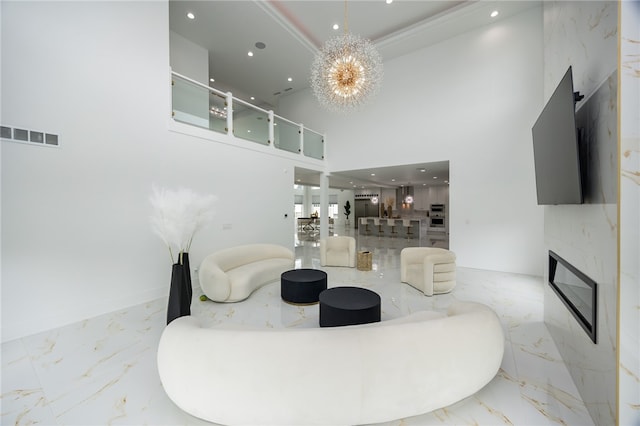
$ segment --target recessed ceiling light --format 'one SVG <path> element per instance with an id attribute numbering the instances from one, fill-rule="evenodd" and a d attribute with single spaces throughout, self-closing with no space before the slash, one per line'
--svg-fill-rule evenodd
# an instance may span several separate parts
<path id="1" fill-rule="evenodd" d="M 491 12 L 490 16 L 493 18 L 498 16 L 499 14 L 500 13 L 496 10 L 495 10 Z"/>
<path id="2" fill-rule="evenodd" d="M 423 173 L 427 171 L 426 170 L 425 168 L 422 168 L 418 169 L 418 170 Z"/>
<path id="3" fill-rule="evenodd" d="M 423 186 L 426 186 L 428 184 L 424 183 L 423 182 Z"/>
<path id="4" fill-rule="evenodd" d="M 255 100 L 255 97 L 253 96 L 250 97 L 251 100 Z"/>
<path id="5" fill-rule="evenodd" d="M 249 129 L 246 131 L 249 133 L 251 133 L 251 130 Z"/>
<path id="6" fill-rule="evenodd" d="M 333 24 L 332 28 L 335 30 L 338 30 L 340 28 L 338 24 Z"/>
<path id="7" fill-rule="evenodd" d="M 210 82 L 215 82 L 215 79 L 214 78 L 210 78 Z"/>
<path id="8" fill-rule="evenodd" d="M 248 53 L 247 53 L 249 57 L 252 57 L 254 55 L 252 51 L 248 51 Z"/>
<path id="9" fill-rule="evenodd" d="M 288 77 L 287 80 L 287 81 L 291 82 L 293 80 L 292 77 Z"/>
<path id="10" fill-rule="evenodd" d="M 375 176 L 375 173 L 371 173 L 371 176 Z"/>
<path id="11" fill-rule="evenodd" d="M 187 18 L 188 18 L 192 20 L 196 19 L 195 18 L 195 17 L 194 13 L 190 12 L 189 12 L 186 14 Z"/>
<path id="12" fill-rule="evenodd" d="M 394 182 L 397 180 L 394 178 L 390 180 L 393 182 Z"/>
<path id="13" fill-rule="evenodd" d="M 433 179 L 437 179 L 437 176 L 434 176 Z"/>
<path id="14" fill-rule="evenodd" d="M 386 4 L 391 4 L 393 1 L 394 0 L 386 0 Z"/>

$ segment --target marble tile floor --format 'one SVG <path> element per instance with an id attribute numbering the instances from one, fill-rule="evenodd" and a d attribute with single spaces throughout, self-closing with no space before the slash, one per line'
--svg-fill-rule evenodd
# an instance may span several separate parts
<path id="1" fill-rule="evenodd" d="M 458 269 L 457 287 L 450 294 L 426 297 L 417 290 L 400 282 L 399 260 L 400 250 L 406 246 L 442 244 L 437 242 L 359 236 L 357 249 L 373 251 L 373 270 L 361 272 L 354 268 L 320 267 L 318 242 L 295 238 L 296 266 L 323 269 L 328 273 L 329 287 L 346 285 L 366 287 L 380 294 L 382 301 L 382 320 L 403 316 L 418 310 L 445 310 L 453 300 L 472 300 L 487 304 L 497 312 L 503 323 L 506 340 L 504 358 L 500 371 L 490 383 L 476 394 L 448 407 L 415 417 L 388 422 L 383 426 L 443 425 L 593 425 L 592 421 L 543 322 L 543 283 L 540 277 L 462 268 Z M 193 417 L 179 410 L 164 393 L 156 369 L 156 348 L 165 323 L 166 298 L 143 304 L 2 344 L 1 425 L 204 425 L 209 423 Z M 192 313 L 209 326 L 226 322 L 274 327 L 318 327 L 318 306 L 293 306 L 280 301 L 279 281 L 258 290 L 245 301 L 231 304 L 199 301 L 201 290 L 195 281 Z"/>

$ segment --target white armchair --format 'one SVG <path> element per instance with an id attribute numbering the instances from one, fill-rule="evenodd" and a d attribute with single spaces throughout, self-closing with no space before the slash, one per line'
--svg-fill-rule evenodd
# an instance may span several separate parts
<path id="1" fill-rule="evenodd" d="M 401 251 L 401 281 L 410 285 L 422 291 L 425 295 L 430 296 L 437 294 L 450 292 L 456 286 L 456 257 L 454 253 L 445 249 L 430 247 L 411 247 L 405 248 Z"/>
<path id="2" fill-rule="evenodd" d="M 356 242 L 355 238 L 347 236 L 333 236 L 326 239 L 320 239 L 320 260 L 321 266 L 331 266 L 356 267 Z"/>

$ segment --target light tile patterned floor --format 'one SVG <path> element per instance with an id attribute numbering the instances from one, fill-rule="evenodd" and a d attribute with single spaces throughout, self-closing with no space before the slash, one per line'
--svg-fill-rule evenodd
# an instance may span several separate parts
<path id="1" fill-rule="evenodd" d="M 422 241 L 359 236 L 357 249 L 373 251 L 373 271 L 360 271 L 349 268 L 320 268 L 317 239 L 296 238 L 296 266 L 323 269 L 328 273 L 329 287 L 343 285 L 362 286 L 379 293 L 382 299 L 382 320 L 400 317 L 417 310 L 445 310 L 453 300 L 470 300 L 485 303 L 497 312 L 504 326 L 506 345 L 502 368 L 492 382 L 476 394 L 451 406 L 416 417 L 389 422 L 383 425 L 593 425 L 592 421 L 543 322 L 543 285 L 541 277 L 459 268 L 456 287 L 451 294 L 426 297 L 414 288 L 400 282 L 399 260 L 400 250 L 406 246 L 425 245 L 446 246 L 446 240 L 435 238 Z M 156 368 L 156 348 L 165 323 L 165 298 L 2 344 L 2 367 L 1 424 L 36 425 L 193 425 L 210 424 L 185 413 L 173 405 L 164 392 Z M 199 301 L 200 287 L 195 281 L 192 313 L 210 325 L 228 322 L 274 327 L 318 327 L 318 306 L 292 306 L 280 301 L 279 283 L 275 282 L 258 290 L 246 301 L 230 305 Z"/>

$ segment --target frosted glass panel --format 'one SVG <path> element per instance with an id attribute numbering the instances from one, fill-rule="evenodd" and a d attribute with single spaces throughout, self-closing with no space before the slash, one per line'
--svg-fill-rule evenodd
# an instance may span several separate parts
<path id="1" fill-rule="evenodd" d="M 234 135 L 239 138 L 266 145 L 270 144 L 269 137 L 269 125 L 268 114 L 262 111 L 243 104 L 234 103 L 233 114 L 233 123 Z"/>
<path id="2" fill-rule="evenodd" d="M 324 143 L 323 136 L 317 133 L 305 128 L 303 134 L 304 138 L 303 141 L 304 151 L 304 155 L 310 157 L 318 159 L 324 159 Z"/>
<path id="3" fill-rule="evenodd" d="M 227 133 L 227 110 L 226 97 L 210 91 L 209 100 L 209 129 L 221 133 Z"/>
<path id="4" fill-rule="evenodd" d="M 297 125 L 281 119 L 277 117 L 273 117 L 275 121 L 274 126 L 274 132 L 275 146 L 280 149 L 291 152 L 298 153 L 300 152 L 300 127 Z"/>
<path id="5" fill-rule="evenodd" d="M 176 76 L 174 76 L 172 86 L 172 102 L 173 118 L 177 121 L 205 128 L 209 128 L 209 114 L 208 110 L 209 100 L 208 90 Z"/>

